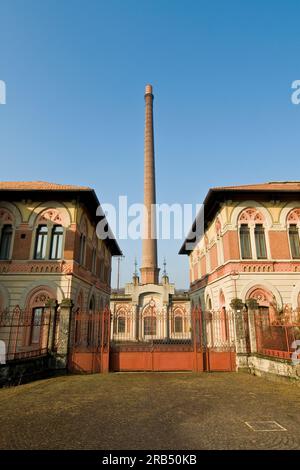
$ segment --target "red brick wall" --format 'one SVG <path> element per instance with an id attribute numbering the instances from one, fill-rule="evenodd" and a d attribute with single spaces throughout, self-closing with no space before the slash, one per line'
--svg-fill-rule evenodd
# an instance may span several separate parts
<path id="1" fill-rule="evenodd" d="M 274 259 L 291 259 L 288 240 L 288 235 L 286 231 L 269 231 L 269 234 L 268 232 L 270 246 L 271 256 Z"/>
<path id="2" fill-rule="evenodd" d="M 194 276 L 194 280 L 197 280 L 199 278 L 198 271 L 198 264 L 196 264 L 198 263 L 194 264 L 193 269 Z"/>
<path id="3" fill-rule="evenodd" d="M 204 276 L 206 273 L 206 260 L 205 255 L 203 255 L 200 260 L 201 272 L 201 276 Z"/>
<path id="4" fill-rule="evenodd" d="M 92 265 L 92 248 L 87 242 L 86 244 L 86 251 L 85 266 L 87 269 L 91 271 Z"/>
<path id="5" fill-rule="evenodd" d="M 75 231 L 70 229 L 69 228 L 66 232 L 65 238 L 64 257 L 66 260 L 70 260 L 73 259 L 75 247 Z"/>
<path id="6" fill-rule="evenodd" d="M 33 234 L 32 230 L 26 229 L 20 229 L 15 231 L 15 236 L 13 244 L 13 248 L 12 259 L 19 260 L 26 260 L 30 258 L 30 251 L 32 238 L 32 234 Z M 25 234 L 25 238 L 21 238 L 21 234 Z"/>
<path id="7" fill-rule="evenodd" d="M 77 262 L 79 261 L 80 247 L 80 234 L 77 230 L 75 233 L 75 241 L 74 258 Z"/>
<path id="8" fill-rule="evenodd" d="M 211 271 L 218 267 L 217 249 L 217 245 L 215 244 L 211 247 L 210 252 Z"/>
<path id="9" fill-rule="evenodd" d="M 232 231 L 227 231 L 223 236 L 224 259 L 224 261 L 240 259 L 239 246 L 238 239 L 238 235 L 237 231 L 234 231 L 230 230 Z"/>

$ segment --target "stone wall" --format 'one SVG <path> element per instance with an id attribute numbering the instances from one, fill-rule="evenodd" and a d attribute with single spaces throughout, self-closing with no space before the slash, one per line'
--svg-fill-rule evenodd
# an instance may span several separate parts
<path id="1" fill-rule="evenodd" d="M 300 386 L 300 364 L 294 365 L 290 362 L 283 359 L 269 357 L 257 354 L 253 354 L 247 357 L 246 359 L 245 355 L 238 355 L 237 362 L 238 370 L 248 370 L 251 374 L 273 380 L 288 381 L 296 383 Z"/>
<path id="2" fill-rule="evenodd" d="M 57 372 L 52 366 L 52 361 L 53 361 L 51 356 L 43 356 L 43 357 L 24 359 L 18 361 L 14 361 L 5 365 L 0 365 L 0 387 L 6 386 L 13 386 L 39 379 L 45 378 L 50 376 Z"/>

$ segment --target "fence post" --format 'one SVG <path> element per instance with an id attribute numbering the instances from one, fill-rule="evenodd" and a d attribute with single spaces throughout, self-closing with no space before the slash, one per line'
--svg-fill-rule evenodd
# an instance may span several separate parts
<path id="1" fill-rule="evenodd" d="M 196 337 L 197 333 L 196 328 L 196 307 L 193 307 L 192 312 L 192 337 L 193 347 L 194 357 L 193 372 L 197 372 L 198 367 L 197 366 L 197 341 Z"/>
<path id="2" fill-rule="evenodd" d="M 255 323 L 256 321 L 256 317 L 258 313 L 258 309 L 252 309 L 248 308 L 248 319 L 249 331 L 249 335 L 250 347 L 251 353 L 256 353 L 257 351 L 257 344 L 256 331 L 256 327 Z"/>
<path id="3" fill-rule="evenodd" d="M 16 333 L 15 342 L 13 350 L 13 357 L 14 359 L 17 351 L 19 338 L 20 320 L 22 313 L 20 309 L 18 305 L 14 310 L 13 313 L 13 319 L 15 320 L 15 318 L 16 316 L 16 321 L 15 321 L 14 322 L 16 326 L 17 330 Z M 10 344 L 8 344 L 8 352 L 10 348 Z M 14 327 L 11 327 L 10 330 L 11 333 L 11 329 Z"/>
<path id="4" fill-rule="evenodd" d="M 63 369 L 67 368 L 68 361 L 69 347 L 70 336 L 71 328 L 70 322 L 71 318 L 71 314 L 73 307 L 73 303 L 71 299 L 67 298 L 63 299 L 59 307 L 60 308 L 59 323 L 58 327 L 57 350 L 55 356 L 55 368 L 59 369 Z"/>
<path id="5" fill-rule="evenodd" d="M 47 348 L 48 352 L 53 352 L 55 328 L 55 321 L 56 317 L 57 303 L 56 299 L 48 299 L 48 300 L 45 305 L 45 318 L 47 318 L 48 329 Z"/>
<path id="6" fill-rule="evenodd" d="M 135 341 L 139 341 L 139 320 L 140 322 L 139 316 L 138 305 L 136 304 L 137 305 L 133 305 L 133 317 L 135 322 L 135 326 L 134 339 Z"/>
<path id="7" fill-rule="evenodd" d="M 235 322 L 236 342 L 236 352 L 241 354 L 246 353 L 246 343 L 243 312 L 244 311 L 236 309 L 234 310 Z"/>
<path id="8" fill-rule="evenodd" d="M 108 306 L 106 306 L 102 314 L 101 340 L 100 355 L 100 362 L 101 360 L 100 369 L 101 372 L 109 372 L 109 364 L 110 342 L 110 336 L 111 316 L 111 312 Z"/>
<path id="9" fill-rule="evenodd" d="M 193 371 L 198 372 L 203 370 L 203 360 L 202 337 L 202 311 L 200 307 L 194 307 L 192 310 L 192 340 L 194 355 L 194 362 Z M 201 363 L 199 364 L 200 359 Z"/>
<path id="10" fill-rule="evenodd" d="M 241 308 L 233 308 L 234 314 L 235 337 L 236 347 L 237 361 L 236 363 L 237 369 L 244 368 L 248 368 L 248 359 L 247 348 L 246 335 L 244 317 L 243 307 Z"/>

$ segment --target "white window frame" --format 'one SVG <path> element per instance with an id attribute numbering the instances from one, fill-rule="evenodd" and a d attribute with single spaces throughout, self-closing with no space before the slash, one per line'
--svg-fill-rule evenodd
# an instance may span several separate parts
<path id="1" fill-rule="evenodd" d="M 268 232 L 267 226 L 265 222 L 259 223 L 259 224 L 263 226 L 266 246 L 266 254 L 267 254 L 266 258 L 258 258 L 257 255 L 256 245 L 255 238 L 255 226 L 258 225 L 257 223 L 253 222 L 248 222 L 247 224 L 244 222 L 239 222 L 238 225 L 238 238 L 239 248 L 240 260 L 243 262 L 249 262 L 254 261 L 265 262 L 270 260 L 271 259 L 270 254 L 270 250 Z M 240 231 L 241 225 L 246 225 L 244 224 L 248 225 L 249 231 L 252 257 L 247 259 L 243 258 L 242 257 L 241 243 L 240 236 Z"/>
<path id="2" fill-rule="evenodd" d="M 64 226 L 60 224 L 54 223 L 53 221 L 49 221 L 46 223 L 38 223 L 34 226 L 33 230 L 33 234 L 31 248 L 31 252 L 30 259 L 36 262 L 58 262 L 64 260 L 65 238 L 66 231 Z M 61 258 L 57 259 L 52 259 L 50 258 L 52 242 L 52 233 L 54 226 L 61 226 L 63 231 L 62 236 L 62 249 Z M 46 226 L 48 231 L 47 236 L 46 253 L 45 258 L 41 259 L 35 258 L 37 238 L 38 228 L 41 226 Z"/>
<path id="3" fill-rule="evenodd" d="M 290 222 L 287 223 L 287 229 L 286 227 L 288 240 L 290 256 L 291 260 L 299 261 L 300 259 L 300 258 L 295 258 L 292 256 L 292 252 L 290 240 L 289 231 L 291 225 L 296 225 L 298 230 L 298 234 L 299 240 L 300 242 L 300 222 L 295 223 L 297 224 Z"/>
<path id="4" fill-rule="evenodd" d="M 1 244 L 2 234 L 3 227 L 8 225 L 12 227 L 11 243 L 10 244 L 8 258 L 4 259 L 1 259 L 2 262 L 8 261 L 12 259 L 13 248 L 15 239 L 15 225 L 12 223 L 2 223 L 1 221 L 0 226 L 0 242 Z"/>

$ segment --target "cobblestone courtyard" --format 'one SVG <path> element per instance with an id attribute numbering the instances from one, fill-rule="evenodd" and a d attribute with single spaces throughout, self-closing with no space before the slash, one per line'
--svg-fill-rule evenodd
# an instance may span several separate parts
<path id="1" fill-rule="evenodd" d="M 246 374 L 226 373 L 202 374 L 141 373 L 137 374 L 116 374 L 81 376 L 65 376 L 32 383 L 13 388 L 0 390 L 0 448 L 5 449 L 300 449 L 300 388 L 291 384 L 279 384 Z M 286 430 L 255 431 L 244 422 L 252 423 L 258 421 L 275 421 Z M 263 429 L 267 424 L 253 423 Z"/>

